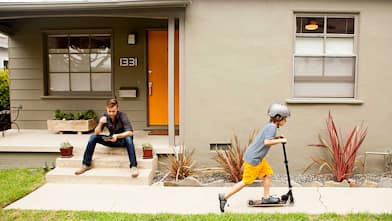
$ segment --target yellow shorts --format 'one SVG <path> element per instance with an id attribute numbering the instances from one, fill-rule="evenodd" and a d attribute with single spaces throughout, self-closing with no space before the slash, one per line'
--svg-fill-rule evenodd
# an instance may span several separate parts
<path id="1" fill-rule="evenodd" d="M 242 181 L 247 185 L 253 183 L 254 181 L 257 177 L 262 178 L 267 175 L 271 175 L 273 174 L 273 170 L 265 159 L 264 159 L 256 166 L 254 166 L 246 162 L 244 162 L 244 169 Z"/>

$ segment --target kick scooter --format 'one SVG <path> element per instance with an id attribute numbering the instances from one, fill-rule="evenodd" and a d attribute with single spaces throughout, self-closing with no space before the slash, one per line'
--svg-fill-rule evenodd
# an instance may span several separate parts
<path id="1" fill-rule="evenodd" d="M 288 184 L 289 190 L 287 193 L 282 195 L 280 199 L 279 197 L 279 202 L 275 203 L 262 203 L 262 200 L 250 200 L 248 201 L 248 205 L 251 207 L 272 207 L 285 206 L 294 204 L 294 199 L 292 191 L 292 187 L 290 178 L 288 164 L 286 151 L 285 147 L 285 143 L 282 143 L 284 156 L 284 160 L 287 176 L 288 180 Z"/>

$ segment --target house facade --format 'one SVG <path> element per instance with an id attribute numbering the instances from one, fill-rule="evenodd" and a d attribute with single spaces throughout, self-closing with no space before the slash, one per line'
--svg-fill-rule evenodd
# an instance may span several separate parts
<path id="1" fill-rule="evenodd" d="M 83 1 L 65 2 L 47 1 L 24 3 L 0 2 L 0 31 L 9 36 L 9 60 L 11 100 L 11 106 L 23 105 L 23 111 L 19 118 L 19 125 L 23 128 L 43 129 L 56 109 L 73 112 L 91 109 L 98 113 L 103 112 L 105 101 L 115 95 L 119 100 L 121 110 L 126 112 L 137 130 L 156 128 L 168 128 L 170 144 L 184 144 L 189 148 L 196 149 L 196 160 L 202 165 L 213 164 L 212 157 L 216 148 L 229 143 L 233 132 L 239 135 L 243 144 L 252 130 L 262 127 L 268 120 L 266 113 L 269 103 L 278 102 L 287 104 L 293 114 L 287 124 L 278 131 L 286 136 L 290 167 L 294 173 L 299 173 L 309 164 L 311 156 L 319 156 L 325 152 L 307 145 L 318 142 L 319 134 L 326 135 L 325 121 L 330 111 L 344 136 L 355 125 L 365 122 L 369 131 L 360 152 L 386 150 L 392 125 L 392 105 L 387 94 L 392 94 L 389 52 L 392 48 L 392 31 L 384 22 L 392 20 L 392 2 L 385 0 L 372 1 L 328 0 L 233 1 L 203 0 L 148 0 L 131 1 L 122 0 L 118 1 Z M 268 158 L 276 172 L 283 172 L 282 153 L 279 147 L 271 149 Z M 373 161 L 370 165 L 377 169 L 383 162 Z M 179 128 L 180 135 L 175 137 L 175 127 Z"/>
<path id="2" fill-rule="evenodd" d="M 2 69 L 6 67 L 8 63 L 8 39 L 6 35 L 0 34 L 0 69 Z"/>

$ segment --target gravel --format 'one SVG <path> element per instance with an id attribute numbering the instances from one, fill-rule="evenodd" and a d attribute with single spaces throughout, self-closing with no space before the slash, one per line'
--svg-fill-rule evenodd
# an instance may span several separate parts
<path id="1" fill-rule="evenodd" d="M 311 174 L 303 174 L 299 175 L 296 175 L 292 177 L 290 177 L 292 181 L 293 181 L 301 185 L 312 182 L 317 181 L 321 183 L 325 183 L 327 181 L 334 181 L 333 176 L 334 175 L 328 174 L 317 175 Z M 392 178 L 392 174 L 390 173 L 388 174 L 355 174 L 349 177 L 349 181 L 359 185 L 363 184 L 365 180 L 372 181 L 377 183 L 381 181 L 382 178 Z M 274 175 L 273 180 L 278 181 L 286 181 L 287 183 L 287 176 L 285 175 Z"/>
<path id="2" fill-rule="evenodd" d="M 192 176 L 205 185 L 217 183 L 220 186 L 224 185 L 229 186 L 234 184 L 230 181 L 229 176 L 224 173 L 220 171 L 218 172 L 210 171 L 208 172 L 201 172 Z M 325 183 L 327 181 L 333 181 L 333 176 L 330 174 L 315 175 L 313 174 L 299 174 L 297 175 L 293 175 L 290 177 L 292 182 L 293 183 L 301 185 L 317 181 L 321 183 Z M 358 185 L 361 185 L 366 181 L 364 180 L 371 181 L 378 183 L 383 179 L 392 179 L 392 173 L 386 173 L 382 174 L 355 174 L 349 177 L 350 182 L 354 183 Z M 272 181 L 272 186 L 283 186 L 287 185 L 287 175 L 274 174 Z M 161 182 L 166 181 L 174 181 L 175 179 L 169 176 L 163 172 L 157 171 L 156 175 L 154 176 L 153 183 Z M 259 182 L 256 181 L 254 186 L 260 186 Z"/>

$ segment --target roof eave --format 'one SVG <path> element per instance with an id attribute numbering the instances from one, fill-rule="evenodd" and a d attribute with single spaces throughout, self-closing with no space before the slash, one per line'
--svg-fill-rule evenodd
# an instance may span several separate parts
<path id="1" fill-rule="evenodd" d="M 61 1 L 53 2 L 28 2 L 30 3 L 22 2 L 14 2 L 0 3 L 0 11 L 21 11 L 50 10 L 57 10 L 62 9 L 66 10 L 75 9 L 79 10 L 88 9 L 105 9 L 128 8 L 152 8 L 175 7 L 186 7 L 191 4 L 191 0 L 118 0 L 116 1 L 104 1 L 106 2 L 98 1 L 69 1 L 65 2 Z"/>

